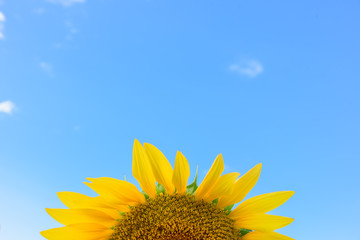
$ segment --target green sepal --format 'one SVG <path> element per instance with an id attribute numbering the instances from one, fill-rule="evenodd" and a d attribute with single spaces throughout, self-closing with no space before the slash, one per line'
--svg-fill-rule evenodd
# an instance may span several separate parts
<path id="1" fill-rule="evenodd" d="M 142 193 L 145 197 L 145 199 L 149 199 L 150 198 L 148 194 L 146 192 L 142 191 Z"/>
<path id="2" fill-rule="evenodd" d="M 242 228 L 239 230 L 239 232 L 241 235 L 242 236 L 243 236 L 253 231 L 248 229 Z"/>
<path id="3" fill-rule="evenodd" d="M 123 216 L 126 216 L 126 213 L 124 212 L 118 211 L 119 214 Z"/>
<path id="4" fill-rule="evenodd" d="M 192 195 L 194 194 L 198 187 L 197 183 L 198 171 L 198 166 L 197 166 L 195 179 L 194 180 L 191 184 L 187 186 L 186 192 Z"/>
<path id="5" fill-rule="evenodd" d="M 224 212 L 225 211 L 227 215 L 230 214 L 231 211 L 234 205 L 235 204 L 232 204 L 224 208 Z"/>
<path id="6" fill-rule="evenodd" d="M 159 183 L 158 183 L 156 187 L 157 194 L 164 193 L 165 193 L 166 189 L 165 190 L 164 186 Z"/>
<path id="7" fill-rule="evenodd" d="M 110 229 L 114 230 L 115 227 L 113 226 L 111 227 L 110 228 Z"/>
<path id="8" fill-rule="evenodd" d="M 219 198 L 218 198 L 214 200 L 213 199 L 212 204 L 214 204 L 216 206 L 219 200 Z"/>

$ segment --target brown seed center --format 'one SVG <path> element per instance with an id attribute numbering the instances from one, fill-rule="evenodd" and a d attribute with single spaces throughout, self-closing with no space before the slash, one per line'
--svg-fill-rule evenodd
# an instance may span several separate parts
<path id="1" fill-rule="evenodd" d="M 234 220 L 230 219 L 223 210 L 218 209 L 212 204 L 202 201 L 196 201 L 192 195 L 176 195 L 159 195 L 155 198 L 150 198 L 143 204 L 137 206 L 132 209 L 125 216 L 114 229 L 114 232 L 110 240 L 154 239 L 159 240 L 207 240 L 214 239 L 231 240 L 240 239 L 241 235 L 238 230 L 234 228 Z"/>

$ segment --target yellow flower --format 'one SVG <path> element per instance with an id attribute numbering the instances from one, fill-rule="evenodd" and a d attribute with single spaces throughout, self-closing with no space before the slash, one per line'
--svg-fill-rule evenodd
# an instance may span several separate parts
<path id="1" fill-rule="evenodd" d="M 285 217 L 265 214 L 286 202 L 295 192 L 289 191 L 276 192 L 265 194 L 248 199 L 239 204 L 235 209 L 231 210 L 234 205 L 242 201 L 258 180 L 261 169 L 260 163 L 238 179 L 239 173 L 230 173 L 221 175 L 224 169 L 222 154 L 218 155 L 200 186 L 196 186 L 196 180 L 188 186 L 187 182 L 190 175 L 189 165 L 182 153 L 177 152 L 174 169 L 160 150 L 150 144 L 141 145 L 139 141 L 135 140 L 133 151 L 133 163 L 132 168 L 134 177 L 138 180 L 143 192 L 139 191 L 136 186 L 126 181 L 106 177 L 96 178 L 88 178 L 85 184 L 95 191 L 100 196 L 92 197 L 72 192 L 59 192 L 58 197 L 69 209 L 45 209 L 53 218 L 65 226 L 42 231 L 41 235 L 50 240 L 117 240 L 138 239 L 177 240 L 204 239 L 278 240 L 291 240 L 291 238 L 273 231 L 291 223 L 294 219 Z"/>

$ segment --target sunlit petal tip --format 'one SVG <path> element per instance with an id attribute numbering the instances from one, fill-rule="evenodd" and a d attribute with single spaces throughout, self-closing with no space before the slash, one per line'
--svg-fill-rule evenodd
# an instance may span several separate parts
<path id="1" fill-rule="evenodd" d="M 135 138 L 134 141 L 134 146 L 138 146 L 137 147 L 141 146 L 142 148 L 142 145 L 139 140 Z"/>
<path id="2" fill-rule="evenodd" d="M 40 233 L 44 238 L 49 239 L 49 235 L 48 234 L 49 230 L 52 230 L 50 229 L 48 230 L 45 230 L 40 232 Z"/>
<path id="3" fill-rule="evenodd" d="M 263 165 L 264 164 L 260 163 L 254 166 L 256 167 L 253 168 L 259 169 L 261 171 Z"/>
<path id="4" fill-rule="evenodd" d="M 295 191 L 277 191 L 279 192 L 275 192 L 271 194 L 275 194 L 279 196 L 279 198 L 283 198 L 287 200 L 286 201 L 290 199 L 295 193 Z"/>
<path id="5" fill-rule="evenodd" d="M 285 191 L 289 193 L 289 194 L 291 198 L 295 193 L 295 191 Z"/>
<path id="6" fill-rule="evenodd" d="M 218 160 L 222 162 L 223 163 L 224 163 L 223 156 L 221 152 L 220 154 L 218 154 L 215 160 Z"/>

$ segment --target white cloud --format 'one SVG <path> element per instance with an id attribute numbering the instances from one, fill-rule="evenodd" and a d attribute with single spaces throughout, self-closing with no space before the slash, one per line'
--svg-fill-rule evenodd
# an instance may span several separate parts
<path id="1" fill-rule="evenodd" d="M 6 20 L 5 16 L 0 10 L 0 39 L 4 39 L 3 28 L 4 30 L 4 23 Z"/>
<path id="2" fill-rule="evenodd" d="M 6 19 L 3 13 L 1 11 L 0 13 L 0 22 L 4 22 Z"/>
<path id="3" fill-rule="evenodd" d="M 259 61 L 255 60 L 246 60 L 233 64 L 229 66 L 229 70 L 237 73 L 243 75 L 253 78 L 263 72 L 263 67 L 261 63 Z"/>
<path id="4" fill-rule="evenodd" d="M 15 104 L 13 102 L 9 101 L 3 101 L 5 102 L 0 102 L 0 112 L 7 113 L 7 114 L 11 114 L 13 111 L 15 107 Z"/>
<path id="5" fill-rule="evenodd" d="M 56 3 L 54 4 L 59 4 L 65 7 L 69 7 L 73 5 L 75 3 L 85 3 L 86 0 L 47 0 L 47 2 Z"/>
<path id="6" fill-rule="evenodd" d="M 40 64 L 39 65 L 42 70 L 51 76 L 53 75 L 53 68 L 51 64 L 46 62 L 40 62 Z"/>

